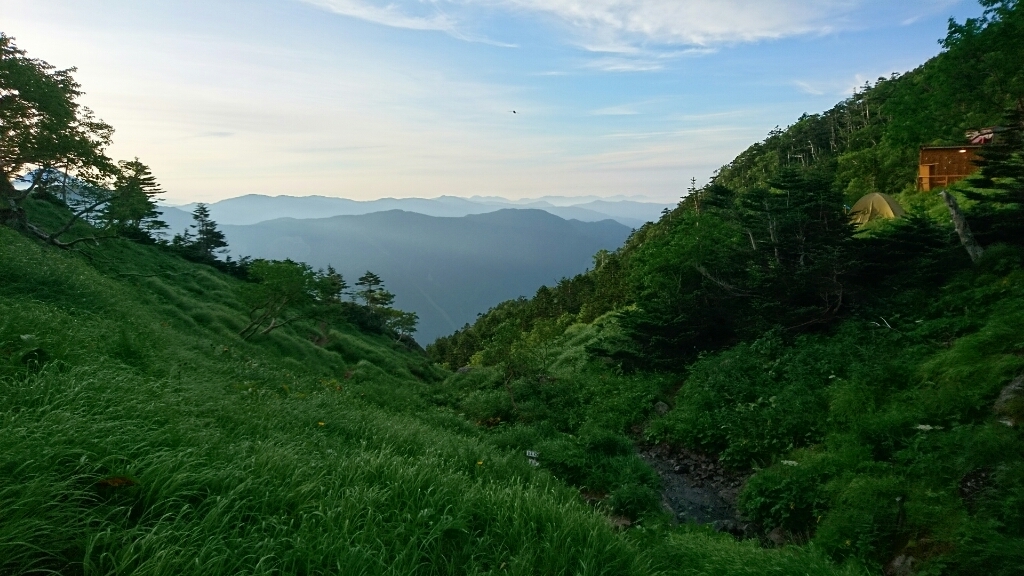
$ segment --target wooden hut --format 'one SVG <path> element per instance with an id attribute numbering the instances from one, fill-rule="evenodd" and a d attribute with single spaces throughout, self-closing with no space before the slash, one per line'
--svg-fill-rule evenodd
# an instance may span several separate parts
<path id="1" fill-rule="evenodd" d="M 977 152 L 982 146 L 975 144 L 958 146 L 926 146 L 920 148 L 920 154 L 918 180 L 918 190 L 925 191 L 945 187 L 976 172 L 978 168 L 973 162 L 978 159 Z"/>

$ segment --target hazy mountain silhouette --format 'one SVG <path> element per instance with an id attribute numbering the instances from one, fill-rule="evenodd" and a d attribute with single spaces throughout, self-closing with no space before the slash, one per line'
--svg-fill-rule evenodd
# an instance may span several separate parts
<path id="1" fill-rule="evenodd" d="M 180 208 L 168 207 L 161 206 L 159 209 L 161 213 L 160 219 L 168 225 L 168 229 L 163 231 L 164 235 L 170 237 L 187 229 L 194 221 L 191 213 Z"/>
<path id="2" fill-rule="evenodd" d="M 532 296 L 540 286 L 582 272 L 591 265 L 594 252 L 619 247 L 629 235 L 630 228 L 615 221 L 585 222 L 563 219 L 544 211 L 533 209 L 504 209 L 493 212 L 459 217 L 438 217 L 397 210 L 358 215 L 313 219 L 283 218 L 251 225 L 222 225 L 233 255 L 304 261 L 316 267 L 335 266 L 350 283 L 368 269 L 383 277 L 387 288 L 397 295 L 396 307 L 418 313 L 421 321 L 416 340 L 425 344 L 462 326 L 497 303 L 521 296 Z"/>
<path id="3" fill-rule="evenodd" d="M 590 222 L 612 219 L 632 228 L 639 228 L 644 222 L 657 220 L 668 204 L 633 200 L 612 200 L 587 197 L 575 199 L 564 197 L 550 197 L 532 200 L 520 200 L 514 201 L 496 197 L 476 197 L 468 198 L 445 196 L 431 199 L 415 198 L 386 198 L 369 201 L 358 201 L 342 198 L 319 196 L 270 196 L 253 194 L 224 200 L 209 204 L 212 219 L 221 224 L 246 225 L 284 217 L 301 219 L 320 218 L 342 215 L 359 215 L 391 210 L 402 210 L 431 216 L 454 217 L 485 213 L 507 208 L 531 208 L 540 209 L 565 219 L 573 219 Z M 190 213 L 195 203 L 175 208 Z"/>

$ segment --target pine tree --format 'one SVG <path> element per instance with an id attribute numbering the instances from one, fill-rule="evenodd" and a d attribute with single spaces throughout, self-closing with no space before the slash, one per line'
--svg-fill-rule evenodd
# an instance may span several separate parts
<path id="1" fill-rule="evenodd" d="M 358 288 L 354 294 L 355 297 L 362 299 L 365 306 L 372 309 L 380 307 L 389 307 L 394 301 L 395 295 L 384 288 L 383 281 L 379 276 L 374 273 L 367 271 L 364 275 L 359 278 L 355 284 Z"/>
<path id="2" fill-rule="evenodd" d="M 1006 126 L 996 136 L 993 142 L 980 151 L 979 173 L 968 181 L 973 188 L 965 191 L 964 196 L 978 203 L 967 213 L 972 229 L 982 244 L 997 242 L 1024 244 L 1024 106 L 1013 108 L 1007 115 Z"/>
<path id="3" fill-rule="evenodd" d="M 194 224 L 190 226 L 195 232 L 193 245 L 199 253 L 209 259 L 215 259 L 217 250 L 228 246 L 224 234 L 217 227 L 216 222 L 212 220 L 208 206 L 203 203 L 198 203 L 193 213 Z"/>
<path id="4" fill-rule="evenodd" d="M 137 240 L 152 240 L 151 234 L 158 230 L 167 228 L 167 224 L 159 219 L 160 214 L 156 204 L 157 195 L 163 192 L 147 165 L 136 159 L 129 161 L 118 162 L 118 171 L 113 192 L 99 219 L 107 227 L 114 230 L 119 234 Z"/>

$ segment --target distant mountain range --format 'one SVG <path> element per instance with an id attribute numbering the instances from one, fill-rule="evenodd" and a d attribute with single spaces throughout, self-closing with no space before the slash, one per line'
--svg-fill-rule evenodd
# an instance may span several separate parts
<path id="1" fill-rule="evenodd" d="M 592 196 L 579 198 L 554 196 L 536 199 L 514 201 L 498 197 L 486 197 L 476 196 L 468 198 L 445 196 L 431 199 L 415 198 L 387 198 L 370 201 L 358 201 L 342 198 L 319 196 L 281 196 L 247 195 L 209 204 L 212 219 L 221 224 L 247 225 L 278 218 L 320 218 L 344 215 L 359 215 L 392 210 L 400 210 L 438 217 L 456 217 L 486 213 L 508 208 L 525 209 L 539 209 L 563 218 L 591 222 L 611 219 L 631 228 L 638 228 L 645 222 L 657 220 L 668 204 L 648 201 L 642 197 L 627 197 L 601 198 Z M 164 208 L 164 218 L 174 231 L 181 230 L 191 222 L 190 214 L 196 204 Z"/>
<path id="2" fill-rule="evenodd" d="M 618 248 L 632 231 L 630 227 L 610 219 L 594 222 L 563 219 L 543 209 L 503 209 L 480 214 L 439 216 L 396 210 L 312 219 L 281 218 L 248 225 L 220 224 L 229 242 L 231 255 L 304 261 L 316 267 L 335 266 L 351 284 L 368 269 L 383 277 L 387 288 L 396 294 L 396 307 L 417 312 L 421 320 L 416 339 L 425 344 L 460 327 L 499 302 L 521 296 L 532 296 L 539 287 L 587 270 L 597 250 Z M 289 205 L 313 206 L 318 200 Z M 377 201 L 376 206 L 387 205 L 386 201 Z"/>

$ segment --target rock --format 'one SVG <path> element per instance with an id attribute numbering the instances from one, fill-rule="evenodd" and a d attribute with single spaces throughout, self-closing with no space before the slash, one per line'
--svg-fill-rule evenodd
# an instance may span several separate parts
<path id="1" fill-rule="evenodd" d="M 1015 426 L 1024 422 L 1024 376 L 1018 376 L 1002 390 L 993 407 L 993 411 L 998 415 L 1003 417 L 1001 421 L 1010 426 Z"/>
<path id="2" fill-rule="evenodd" d="M 913 566 L 915 562 L 915 557 L 905 554 L 901 554 L 886 566 L 884 573 L 887 576 L 911 576 L 913 573 Z"/>
<path id="3" fill-rule="evenodd" d="M 622 529 L 627 528 L 632 525 L 632 521 L 628 518 L 624 516 L 611 516 L 609 520 L 613 528 L 618 529 Z"/>
<path id="4" fill-rule="evenodd" d="M 781 527 L 777 527 L 770 531 L 767 536 L 767 539 L 775 545 L 780 546 L 784 545 L 787 541 L 786 533 Z"/>
<path id="5" fill-rule="evenodd" d="M 717 520 L 712 523 L 712 528 L 717 532 L 721 532 L 733 534 L 742 532 L 734 521 L 728 520 Z"/>
<path id="6" fill-rule="evenodd" d="M 669 411 L 670 407 L 666 403 L 659 401 L 654 406 L 655 412 L 659 415 L 665 415 Z"/>

